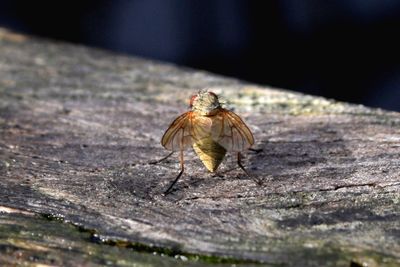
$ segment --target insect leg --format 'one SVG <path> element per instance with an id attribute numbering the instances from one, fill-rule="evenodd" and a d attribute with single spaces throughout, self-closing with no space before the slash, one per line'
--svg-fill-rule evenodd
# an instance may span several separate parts
<path id="1" fill-rule="evenodd" d="M 237 154 L 237 161 L 238 165 L 245 173 L 249 178 L 254 179 L 257 184 L 260 185 L 262 184 L 262 181 L 256 178 L 249 174 L 242 164 L 241 160 L 243 156 L 242 155 L 239 151 Z"/>
<path id="2" fill-rule="evenodd" d="M 171 190 L 175 184 L 179 179 L 183 173 L 184 171 L 184 165 L 183 154 L 183 150 L 180 150 L 180 164 L 181 170 L 175 179 L 168 188 L 163 194 L 164 196 L 170 193 Z"/>
<path id="3" fill-rule="evenodd" d="M 247 171 L 242 164 L 241 159 L 242 159 L 242 155 L 239 151 L 237 154 L 237 161 L 238 165 L 245 173 L 245 174 L 251 178 L 251 177 Z"/>
<path id="4" fill-rule="evenodd" d="M 256 153 L 257 154 L 263 151 L 262 147 L 261 149 L 259 149 L 249 148 L 248 150 Z"/>
<path id="5" fill-rule="evenodd" d="M 174 151 L 170 153 L 166 156 L 158 160 L 155 160 L 148 163 L 150 164 L 156 164 L 160 163 L 165 160 L 169 158 L 174 152 Z"/>

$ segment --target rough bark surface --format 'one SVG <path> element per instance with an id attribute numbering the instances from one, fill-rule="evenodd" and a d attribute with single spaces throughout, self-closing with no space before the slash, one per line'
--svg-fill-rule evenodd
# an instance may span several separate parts
<path id="1" fill-rule="evenodd" d="M 75 232 L 85 231 L 92 236 L 82 241 L 91 245 L 95 236 L 100 246 L 141 248 L 170 256 L 185 255 L 187 262 L 167 256 L 167 263 L 194 266 L 207 264 L 192 260 L 195 255 L 209 259 L 226 259 L 227 263 L 293 266 L 398 266 L 400 262 L 400 114 L 373 109 L 251 84 L 202 72 L 78 46 L 21 36 L 0 30 L 0 207 L 0 225 L 4 231 L 0 239 L 0 262 L 17 263 L 16 251 L 21 253 L 19 260 L 75 265 L 61 243 L 40 241 L 40 248 L 26 246 L 39 241 L 23 237 L 26 242 L 21 242 L 22 228 L 26 231 L 41 232 L 36 226 L 48 223 L 59 229 L 58 234 L 74 239 L 70 224 L 76 225 Z M 229 106 L 244 119 L 254 133 L 256 151 L 246 152 L 244 164 L 251 173 L 264 182 L 259 186 L 236 166 L 234 157 L 228 156 L 221 166 L 217 175 L 210 174 L 191 150 L 185 153 L 185 173 L 170 195 L 161 195 L 180 170 L 177 156 L 156 165 L 150 162 L 169 154 L 160 144 L 160 138 L 173 119 L 186 110 L 188 96 L 203 88 L 209 88 L 226 98 Z M 118 256 L 124 263 L 110 260 L 110 264 L 125 265 L 139 264 L 161 266 L 159 258 L 143 261 L 122 250 Z M 109 264 L 106 260 L 91 260 L 89 250 L 80 250 L 79 265 Z M 30 258 L 22 255 L 42 255 L 57 246 L 61 249 L 52 251 L 53 258 Z M 61 219 L 43 222 L 39 215 Z M 21 229 L 10 228 L 12 224 L 21 225 Z M 99 249 L 99 257 L 108 255 Z M 160 257 L 147 252 L 148 257 Z"/>

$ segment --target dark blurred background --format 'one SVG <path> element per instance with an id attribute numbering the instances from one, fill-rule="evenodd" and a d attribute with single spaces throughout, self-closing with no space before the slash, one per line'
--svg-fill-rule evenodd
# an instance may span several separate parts
<path id="1" fill-rule="evenodd" d="M 126 0 L 38 1 L 11 1 L 0 1 L 0 26 L 26 33 L 98 47 L 120 52 L 171 62 L 235 77 L 249 81 L 376 107 L 400 111 L 400 0 L 337 0 L 333 1 L 311 0 L 284 0 L 270 1 L 232 0 Z"/>

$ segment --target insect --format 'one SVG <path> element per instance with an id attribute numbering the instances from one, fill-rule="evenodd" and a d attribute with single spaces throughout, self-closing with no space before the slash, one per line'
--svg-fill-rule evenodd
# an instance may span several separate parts
<path id="1" fill-rule="evenodd" d="M 250 176 L 241 163 L 241 151 L 248 149 L 254 144 L 254 138 L 251 131 L 238 115 L 233 112 L 226 109 L 222 108 L 218 97 L 215 93 L 206 90 L 202 90 L 190 98 L 190 106 L 191 110 L 181 115 L 174 120 L 164 134 L 160 142 L 166 149 L 174 151 L 166 157 L 179 150 L 180 168 L 180 172 L 164 194 L 168 194 L 184 172 L 184 162 L 183 151 L 193 146 L 193 148 L 207 169 L 211 172 L 215 172 L 228 152 L 236 153 L 238 165 L 246 174 Z"/>

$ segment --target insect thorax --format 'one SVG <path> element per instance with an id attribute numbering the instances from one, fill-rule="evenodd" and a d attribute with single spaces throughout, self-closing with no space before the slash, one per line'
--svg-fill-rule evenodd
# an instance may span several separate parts
<path id="1" fill-rule="evenodd" d="M 221 107 L 217 96 L 208 92 L 200 92 L 195 98 L 195 99 L 192 104 L 192 110 L 199 113 L 203 115 L 207 115 L 211 113 L 215 110 Z"/>

